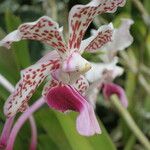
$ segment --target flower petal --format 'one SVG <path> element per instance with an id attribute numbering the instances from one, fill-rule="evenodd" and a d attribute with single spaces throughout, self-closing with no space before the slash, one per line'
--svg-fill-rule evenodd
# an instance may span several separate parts
<path id="1" fill-rule="evenodd" d="M 92 68 L 91 66 L 91 68 L 85 75 L 88 81 L 92 83 L 95 82 L 96 82 L 101 79 L 102 79 L 105 72 L 106 71 L 111 71 L 111 75 L 110 73 L 111 76 L 110 76 L 112 80 L 118 76 L 122 75 L 123 71 L 123 69 L 115 64 L 118 62 L 114 59 L 112 62 L 108 63 L 91 63 Z"/>
<path id="2" fill-rule="evenodd" d="M 93 35 L 87 39 L 82 41 L 81 44 L 80 49 L 80 53 L 82 53 L 84 51 L 94 52 L 100 49 L 104 45 L 108 43 L 112 40 L 113 29 L 113 25 L 111 24 L 107 25 L 105 25 L 101 27 L 96 31 L 95 31 Z"/>
<path id="3" fill-rule="evenodd" d="M 101 132 L 100 127 L 99 129 L 99 125 L 96 118 L 94 111 L 93 106 L 87 103 L 88 105 L 81 111 L 79 117 L 78 115 L 76 126 L 77 124 L 77 131 L 82 135 L 87 136 L 91 136 L 95 134 L 100 134 Z"/>
<path id="4" fill-rule="evenodd" d="M 75 89 L 70 86 L 64 85 L 62 86 L 57 86 L 50 89 L 46 97 L 45 98 L 46 101 L 49 106 L 49 107 L 53 108 L 62 112 L 65 112 L 69 110 L 72 110 L 80 113 L 77 119 L 77 128 L 78 132 L 82 135 L 88 136 L 92 135 L 96 133 L 100 133 L 100 129 L 94 113 L 94 111 L 92 107 Z"/>
<path id="5" fill-rule="evenodd" d="M 72 94 L 72 88 L 70 88 L 70 87 L 66 85 L 61 85 L 63 86 L 57 86 L 50 89 L 45 98 L 48 105 L 53 108 L 62 112 L 64 112 L 70 110 L 78 111 L 78 113 L 81 107 L 82 107 L 82 102 L 81 104 L 80 100 L 76 100 L 76 98 L 74 94 L 73 92 Z"/>
<path id="6" fill-rule="evenodd" d="M 57 23 L 55 22 L 50 18 L 46 16 L 40 17 L 37 21 L 29 23 L 25 23 L 19 26 L 19 28 L 6 36 L 1 42 L 0 40 L 0 45 L 5 47 L 10 48 L 12 42 L 19 41 L 23 39 L 28 39 L 41 41 L 57 49 L 60 54 L 63 55 L 67 50 L 66 44 L 64 42 L 62 34 L 62 29 L 60 28 L 59 27 Z"/>
<path id="7" fill-rule="evenodd" d="M 130 28 L 133 23 L 134 23 L 133 20 L 129 19 L 122 19 L 121 26 L 117 29 L 114 30 L 113 34 L 113 38 L 112 42 L 110 42 L 103 47 L 104 50 L 109 52 L 114 51 L 116 51 L 123 50 L 131 45 L 133 41 L 133 38 L 131 34 L 130 33 Z"/>
<path id="8" fill-rule="evenodd" d="M 48 60 L 50 61 L 44 63 L 40 63 L 33 65 L 30 67 L 26 69 L 21 72 L 21 79 L 16 86 L 15 90 L 14 91 L 9 97 L 5 104 L 4 109 L 4 111 L 5 115 L 9 117 L 14 115 L 19 111 L 24 111 L 24 110 L 27 105 L 28 100 L 29 100 L 35 91 L 35 90 L 42 82 L 49 73 L 53 70 L 58 69 L 60 64 L 59 60 L 55 59 L 51 60 Z"/>
<path id="9" fill-rule="evenodd" d="M 81 41 L 82 40 L 85 33 L 85 32 L 90 24 L 93 20 L 94 17 L 99 14 L 106 13 L 111 13 L 116 11 L 117 7 L 121 6 L 121 7 L 125 4 L 126 0 L 107 0 L 103 1 L 97 0 L 92 0 L 91 2 L 86 5 L 77 5 L 72 8 L 69 14 L 69 32 L 70 36 L 69 41 L 69 49 L 79 49 Z"/>
<path id="10" fill-rule="evenodd" d="M 126 95 L 124 91 L 120 86 L 113 83 L 105 83 L 103 89 L 103 94 L 105 98 L 105 99 L 109 99 L 113 94 L 116 94 L 119 98 L 123 106 L 126 107 L 128 106 L 128 101 Z"/>
<path id="11" fill-rule="evenodd" d="M 60 57 L 57 51 L 56 50 L 52 50 L 54 51 L 51 51 L 45 54 L 41 59 L 37 61 L 37 63 L 41 63 L 46 62 L 53 59 L 60 59 Z"/>

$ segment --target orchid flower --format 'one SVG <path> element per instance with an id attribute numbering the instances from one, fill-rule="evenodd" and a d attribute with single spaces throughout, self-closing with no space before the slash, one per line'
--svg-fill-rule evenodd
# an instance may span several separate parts
<path id="1" fill-rule="evenodd" d="M 46 99 L 48 105 L 63 112 L 66 108 L 66 105 L 68 105 L 67 107 L 73 110 L 81 112 L 77 120 L 77 128 L 80 134 L 87 135 L 92 135 L 96 133 L 100 133 L 100 129 L 94 113 L 93 107 L 76 91 L 75 90 L 76 89 L 81 93 L 83 93 L 87 89 L 89 85 L 87 81 L 84 77 L 85 76 L 80 76 L 80 77 L 74 84 L 75 89 L 73 89 L 73 87 L 64 85 L 64 86 L 60 83 L 54 79 L 48 82 L 45 86 L 43 92 L 43 97 L 45 97 L 48 89 L 49 91 L 48 95 Z M 30 147 L 30 149 L 36 150 L 36 139 L 37 135 L 34 129 L 35 129 L 35 123 L 34 123 L 32 118 L 31 117 L 32 113 L 33 113 L 41 107 L 45 102 L 43 98 L 42 98 L 38 100 L 25 111 L 18 119 L 14 125 L 11 131 L 12 132 L 8 131 L 11 126 L 10 123 L 12 123 L 12 118 L 8 118 L 8 120 L 6 123 L 3 135 L 2 142 L 4 141 L 4 142 L 8 141 L 6 146 L 6 150 L 12 150 L 17 135 L 22 126 L 28 118 L 30 119 L 32 131 L 32 139 Z M 72 93 L 71 94 L 70 89 L 68 91 L 67 88 L 72 88 Z M 53 102 L 55 99 L 56 103 Z M 5 136 L 7 136 L 8 134 L 9 138 Z M 59 107 L 57 106 L 62 105 Z M 63 91 L 67 90 L 66 91 L 66 92 Z M 74 90 L 75 91 L 75 95 L 74 92 Z M 63 99 L 61 98 L 64 97 Z M 83 120 L 82 122 L 80 121 Z"/>
<path id="2" fill-rule="evenodd" d="M 81 135 L 85 135 L 88 136 L 97 133 L 99 134 L 101 132 L 97 121 L 95 115 L 94 110 L 92 106 L 85 98 L 83 93 L 85 92 L 88 87 L 88 83 L 86 79 L 82 76 L 80 76 L 80 78 L 72 85 L 63 84 L 63 83 L 53 79 L 54 80 L 51 80 L 49 84 L 46 85 L 43 92 L 43 96 L 47 103 L 49 107 L 53 108 L 61 112 L 67 112 L 71 110 L 78 112 L 79 112 L 79 116 L 77 117 L 76 126 L 78 131 Z"/>
<path id="3" fill-rule="evenodd" d="M 101 63 L 91 63 L 92 68 L 85 75 L 87 79 L 90 83 L 90 86 L 86 93 L 87 93 L 87 97 L 94 107 L 96 102 L 99 90 L 102 88 L 105 99 L 109 99 L 112 94 L 117 94 L 120 99 L 120 100 L 124 107 L 127 107 L 128 104 L 126 95 L 125 94 L 123 89 L 118 85 L 111 83 L 115 78 L 123 74 L 123 68 L 122 68 L 119 66 L 117 66 L 118 61 L 118 57 L 116 57 L 116 52 L 122 50 L 123 50 L 132 44 L 133 40 L 133 38 L 131 35 L 129 30 L 131 25 L 133 24 L 133 21 L 130 19 L 122 19 L 122 21 L 121 25 L 118 29 L 114 29 L 113 36 L 113 40 L 102 47 L 105 53 L 100 56 L 102 58 L 103 62 Z"/>
<path id="4" fill-rule="evenodd" d="M 48 82 L 44 89 L 43 96 L 49 106 L 62 112 L 65 112 L 69 110 L 73 110 L 79 112 L 80 114 L 77 119 L 77 128 L 79 133 L 83 135 L 92 135 L 96 133 L 101 133 L 95 116 L 94 111 L 89 103 L 85 99 L 77 90 L 81 91 L 84 89 L 78 89 L 74 88 L 73 84 L 79 80 L 82 74 L 88 71 L 91 67 L 90 63 L 81 56 L 84 50 L 89 50 L 89 47 L 94 48 L 94 51 L 100 48 L 112 40 L 111 37 L 112 37 L 113 29 L 112 24 L 106 25 L 102 27 L 97 31 L 95 35 L 90 38 L 90 42 L 88 42 L 86 47 L 82 48 L 84 42 L 83 37 L 88 27 L 96 15 L 104 13 L 112 13 L 116 11 L 117 7 L 121 7 L 125 5 L 125 0 L 111 0 L 103 1 L 97 0 L 93 0 L 86 5 L 77 5 L 72 8 L 69 14 L 69 37 L 68 44 L 65 43 L 62 34 L 62 28 L 59 28 L 58 24 L 50 18 L 46 16 L 42 17 L 36 21 L 31 23 L 25 23 L 19 26 L 19 28 L 6 36 L 1 42 L 0 40 L 0 45 L 10 48 L 12 42 L 19 41 L 23 39 L 29 39 L 41 41 L 57 50 L 49 53 L 34 65 L 31 66 L 21 72 L 21 79 L 16 86 L 15 90 L 10 96 L 6 102 L 4 108 L 4 112 L 7 117 L 14 116 L 17 112 L 21 111 L 25 111 L 28 106 L 28 102 L 38 86 L 43 82 L 46 77 L 51 75 L 52 79 L 50 82 Z M 58 84 L 54 83 L 58 80 Z M 66 96 L 69 95 L 70 97 Z"/>
<path id="5" fill-rule="evenodd" d="M 86 79 L 89 81 L 90 85 L 87 91 L 86 92 L 87 99 L 89 100 L 91 104 L 95 107 L 96 99 L 97 101 L 98 94 L 101 89 L 103 89 L 104 85 L 104 84 L 108 84 L 112 82 L 115 78 L 122 75 L 124 70 L 119 66 L 116 65 L 118 61 L 118 59 L 116 58 L 112 61 L 114 62 L 106 63 L 92 63 L 92 69 L 88 72 L 85 74 Z M 106 96 L 105 97 L 106 99 Z"/>

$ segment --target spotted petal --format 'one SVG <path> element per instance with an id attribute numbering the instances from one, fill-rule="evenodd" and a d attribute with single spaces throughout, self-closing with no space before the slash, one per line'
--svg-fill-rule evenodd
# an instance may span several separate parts
<path id="1" fill-rule="evenodd" d="M 105 25 L 101 27 L 96 31 L 95 31 L 93 35 L 87 39 L 82 41 L 81 44 L 80 49 L 80 53 L 82 53 L 84 51 L 95 52 L 105 45 L 106 44 L 110 42 L 111 40 L 112 42 L 113 26 L 112 24 L 108 24 L 110 25 Z"/>
<path id="2" fill-rule="evenodd" d="M 35 91 L 35 90 L 42 82 L 45 78 L 51 71 L 59 68 L 60 64 L 59 60 L 55 59 L 51 60 L 48 60 L 50 61 L 43 63 L 39 63 L 32 66 L 26 69 L 21 72 L 21 79 L 16 86 L 14 91 L 9 97 L 5 104 L 4 109 L 4 111 L 5 115 L 9 117 L 14 115 L 19 111 L 24 111 L 25 108 L 26 110 L 28 100 L 29 100 Z"/>
<path id="3" fill-rule="evenodd" d="M 66 86 L 58 86 L 51 89 L 49 91 L 45 99 L 47 103 L 49 106 L 50 107 L 62 112 L 65 112 L 69 110 L 72 110 L 80 113 L 77 119 L 76 123 L 78 132 L 82 135 L 89 136 L 93 135 L 97 133 L 99 134 L 101 132 L 92 106 L 85 100 L 85 98 L 80 95 L 75 89 L 70 86 L 64 85 Z"/>
<path id="4" fill-rule="evenodd" d="M 19 26 L 20 27 L 16 30 L 7 35 L 1 42 L 0 40 L 0 45 L 5 47 L 10 48 L 12 42 L 19 41 L 23 39 L 28 39 L 41 41 L 57 49 L 60 54 L 62 55 L 66 52 L 67 48 L 65 43 L 64 42 L 62 35 L 62 28 L 59 28 L 58 24 L 55 22 L 50 18 L 46 16 L 40 17 L 37 21 L 29 23 L 25 23 Z"/>
<path id="5" fill-rule="evenodd" d="M 79 49 L 81 42 L 85 33 L 85 32 L 90 24 L 93 20 L 96 15 L 104 13 L 111 13 L 116 11 L 117 7 L 121 6 L 122 7 L 125 3 L 126 0 L 92 0 L 91 2 L 86 5 L 77 5 L 72 8 L 69 14 L 69 49 Z"/>
<path id="6" fill-rule="evenodd" d="M 123 50 L 132 44 L 133 40 L 133 38 L 131 34 L 130 33 L 130 28 L 133 23 L 134 23 L 133 20 L 129 19 L 122 19 L 121 22 L 121 24 L 119 28 L 115 29 L 114 30 L 113 34 L 113 38 L 112 42 L 109 43 L 104 46 L 106 47 L 102 48 L 106 51 L 116 51 Z"/>

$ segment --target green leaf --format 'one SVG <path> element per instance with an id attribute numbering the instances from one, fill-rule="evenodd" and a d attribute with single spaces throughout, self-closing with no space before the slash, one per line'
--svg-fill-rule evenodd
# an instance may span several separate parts
<path id="1" fill-rule="evenodd" d="M 42 133 L 46 135 L 47 135 L 47 137 L 51 139 L 51 143 L 52 142 L 56 145 L 59 150 L 84 150 L 82 149 L 91 150 L 99 150 L 99 148 L 106 150 L 116 150 L 116 149 L 113 143 L 109 137 L 109 136 L 104 128 L 104 127 L 101 122 L 100 122 L 102 130 L 102 134 L 101 135 L 97 135 L 90 137 L 86 137 L 79 135 L 76 129 L 76 113 L 69 113 L 68 115 L 64 115 L 64 114 L 59 112 L 53 111 L 48 108 L 45 107 L 38 112 L 37 112 L 35 116 L 36 116 L 37 123 L 41 130 L 43 127 L 44 131 L 42 131 Z M 40 141 L 38 144 L 39 146 L 43 144 Z M 41 133 L 41 131 L 38 131 L 38 134 L 42 134 Z M 46 150 L 46 149 L 47 148 L 43 149 Z"/>
<path id="2" fill-rule="evenodd" d="M 58 112 L 55 112 L 56 116 L 59 121 L 59 122 L 61 125 L 70 144 L 72 149 L 73 150 L 94 150 L 91 145 L 88 141 L 87 138 L 84 137 L 79 135 L 76 130 L 75 125 L 75 119 L 74 122 L 70 116 L 70 114 L 66 115 L 63 114 Z"/>
<path id="3" fill-rule="evenodd" d="M 56 115 L 59 121 L 62 126 L 66 135 L 67 138 L 68 136 L 68 139 L 73 150 L 84 150 L 82 149 L 91 150 L 99 150 L 100 148 L 106 150 L 116 150 L 115 146 L 114 145 L 101 122 L 100 123 L 101 128 L 102 130 L 102 134 L 98 135 L 95 135 L 91 137 L 88 137 L 80 136 L 76 130 L 76 126 L 75 128 L 76 123 L 75 122 L 76 118 L 76 114 L 72 113 L 66 116 L 66 115 L 56 112 Z"/>
<path id="4" fill-rule="evenodd" d="M 102 134 L 101 135 L 97 135 L 89 138 L 90 142 L 91 142 L 93 147 L 94 147 L 94 150 L 99 150 L 100 148 L 106 150 L 116 150 L 116 148 L 113 142 L 107 132 L 104 126 L 100 120 L 99 119 L 100 128 L 101 126 Z"/>
<path id="5" fill-rule="evenodd" d="M 144 6 L 146 10 L 150 13 L 150 5 L 149 0 L 144 0 Z"/>
<path id="6" fill-rule="evenodd" d="M 40 111 L 36 113 L 35 118 L 36 116 L 37 123 L 41 128 L 42 129 L 43 129 L 48 138 L 50 138 L 53 143 L 55 143 L 59 149 L 60 150 L 71 150 L 71 148 L 65 135 L 63 130 L 62 129 L 62 128 L 55 115 L 49 108 L 44 107 L 44 108 L 40 110 Z M 37 144 L 41 145 L 41 143 L 39 143 Z M 45 148 L 44 150 L 46 150 Z M 49 150 L 48 148 L 47 150 Z M 39 131 L 38 132 L 39 134 Z"/>
<path id="7" fill-rule="evenodd" d="M 2 47 L 0 47 L 0 73 L 12 83 L 14 84 L 18 80 L 19 76 L 16 64 L 14 60 L 14 58 L 11 50 L 8 50 Z M 0 38 L 4 37 L 5 36 L 4 32 L 0 27 Z"/>
<path id="8" fill-rule="evenodd" d="M 128 140 L 127 144 L 125 146 L 124 150 L 133 150 L 134 144 L 135 146 L 136 138 L 134 135 L 131 135 Z"/>
<path id="9" fill-rule="evenodd" d="M 39 135 L 38 136 L 38 144 L 39 142 L 38 146 L 38 150 L 46 150 L 50 149 L 55 150 L 59 150 L 59 149 L 55 143 L 45 134 L 41 134 Z"/>
<path id="10" fill-rule="evenodd" d="M 150 94 L 148 95 L 147 95 L 145 99 L 144 106 L 145 111 L 150 112 Z"/>

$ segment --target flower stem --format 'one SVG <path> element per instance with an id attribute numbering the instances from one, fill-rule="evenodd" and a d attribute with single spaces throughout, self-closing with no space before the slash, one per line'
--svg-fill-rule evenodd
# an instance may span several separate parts
<path id="1" fill-rule="evenodd" d="M 140 12 L 142 16 L 145 23 L 149 26 L 150 26 L 150 20 L 149 22 L 150 17 L 148 12 L 147 11 L 144 7 L 141 1 L 139 0 L 132 0 L 132 1 L 137 8 Z"/>
<path id="2" fill-rule="evenodd" d="M 148 12 L 147 11 L 144 7 L 140 1 L 141 0 L 132 0 L 135 5 L 141 13 L 143 17 L 144 16 L 148 16 Z"/>
<path id="3" fill-rule="evenodd" d="M 0 139 L 0 149 L 2 149 L 6 147 L 7 143 L 11 130 L 14 120 L 15 117 L 10 117 L 12 118 L 8 118 L 6 121 L 3 129 L 2 132 Z"/>
<path id="4" fill-rule="evenodd" d="M 6 149 L 4 150 L 13 150 L 13 147 L 17 134 L 22 126 L 25 122 L 32 114 L 33 113 L 45 103 L 45 102 L 42 98 L 38 100 L 23 113 L 19 118 L 12 129 L 11 133 L 10 134 Z M 34 148 L 36 147 L 32 145 L 30 148 L 30 150 L 35 150 Z M 35 134 L 34 132 L 34 136 L 35 138 Z"/>
<path id="5" fill-rule="evenodd" d="M 30 146 L 30 150 L 36 150 L 37 142 L 37 130 L 34 118 L 33 116 L 29 116 L 31 117 L 29 119 L 32 131 L 32 134 Z"/>
<path id="6" fill-rule="evenodd" d="M 116 95 L 112 95 L 114 96 L 111 96 L 111 101 L 115 107 L 118 111 L 119 113 L 125 121 L 128 126 L 130 129 L 141 143 L 147 150 L 150 150 L 150 143 L 149 141 L 139 128 L 128 111 L 123 107 L 118 98 Z"/>

